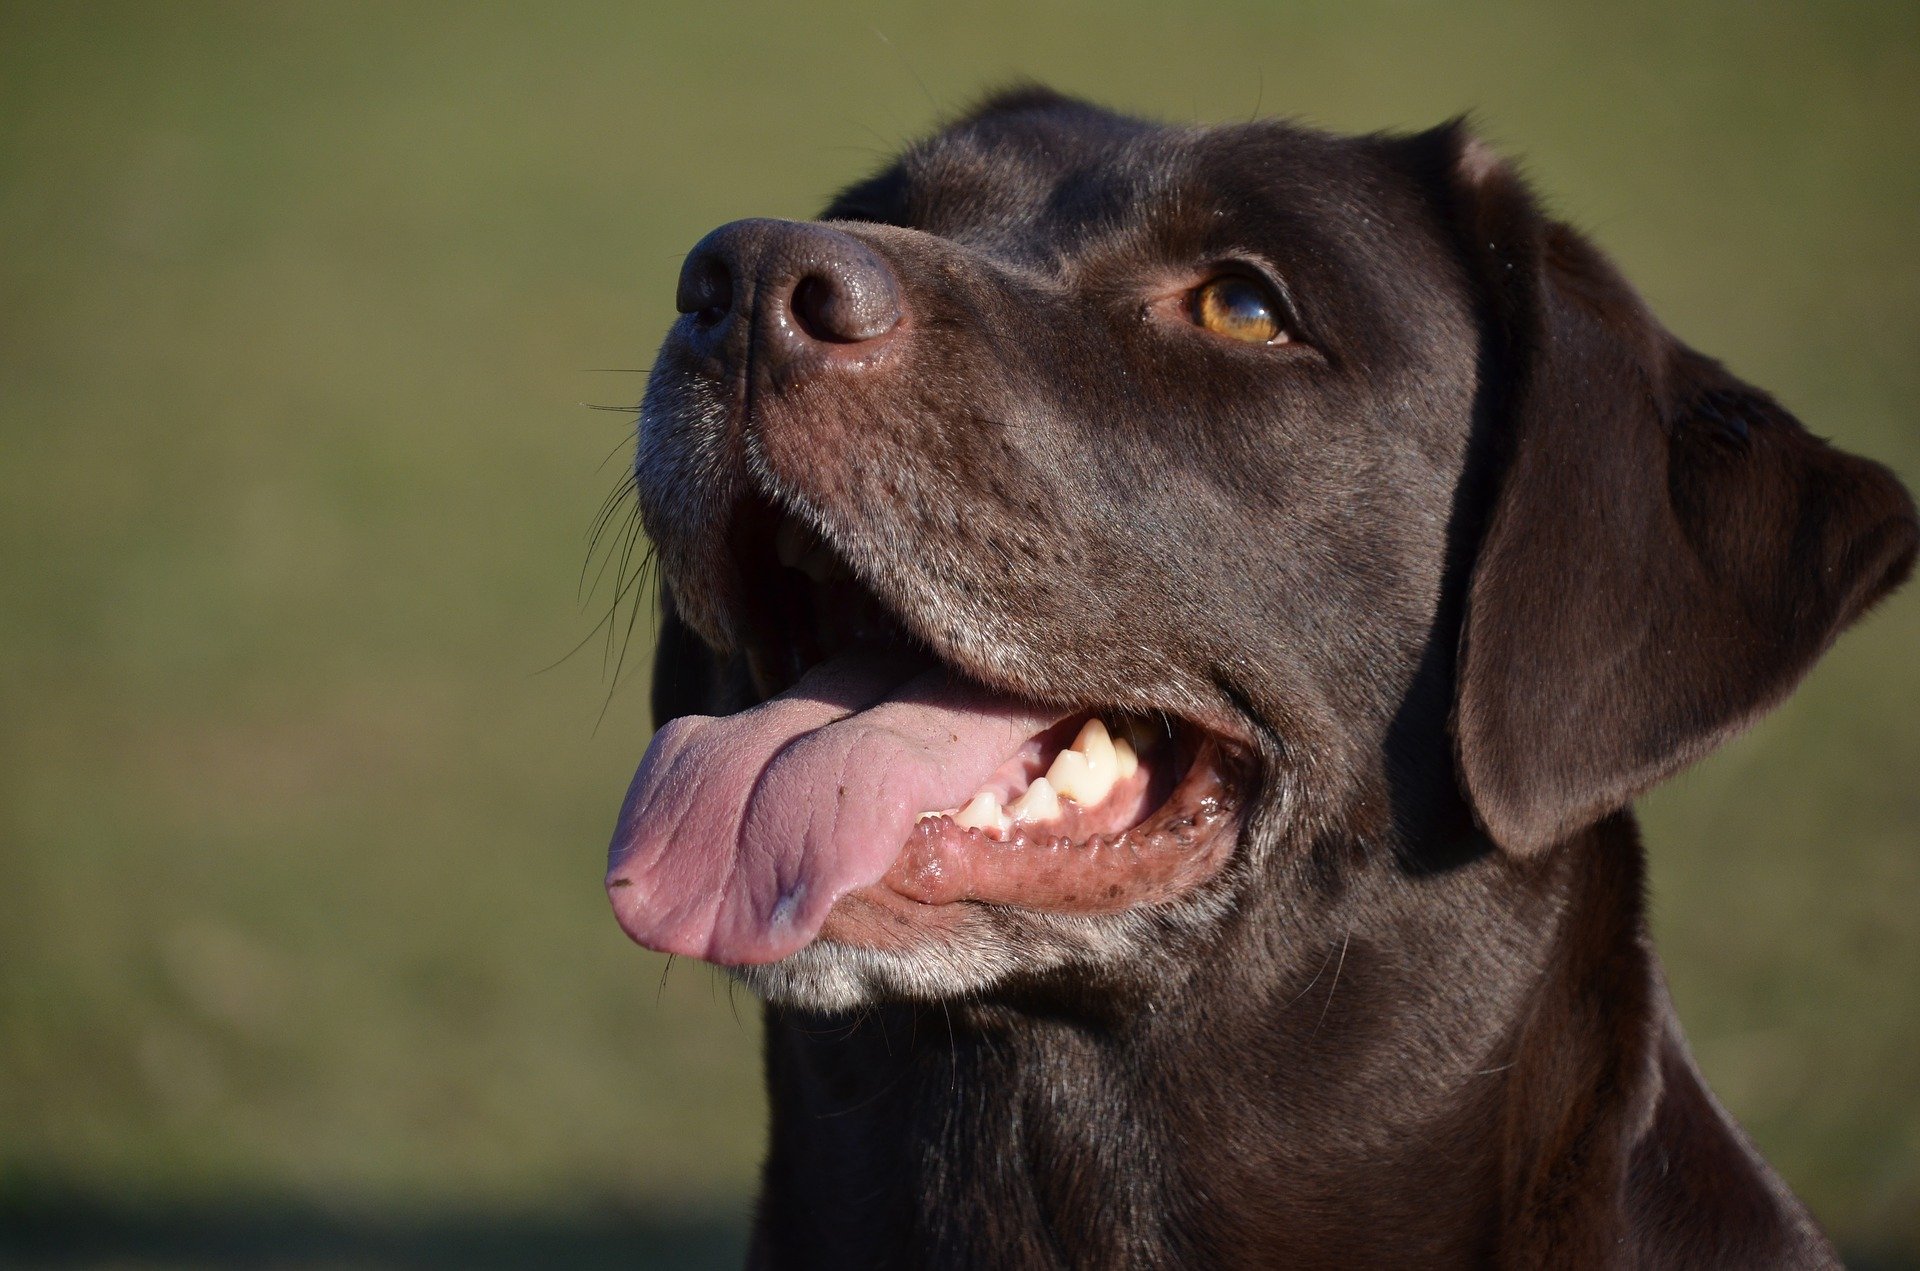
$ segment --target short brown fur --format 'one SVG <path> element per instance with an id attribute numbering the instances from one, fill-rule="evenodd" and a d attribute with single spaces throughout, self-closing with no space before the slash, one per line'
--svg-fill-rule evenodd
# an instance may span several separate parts
<path id="1" fill-rule="evenodd" d="M 1162 129 L 1036 90 L 999 97 L 837 200 L 828 219 L 889 262 L 918 326 L 898 375 L 786 381 L 727 353 L 718 372 L 669 340 L 650 392 L 649 422 L 679 476 L 640 473 L 647 520 L 668 572 L 654 704 L 660 719 L 757 701 L 741 654 L 722 525 L 742 498 L 805 508 L 912 633 L 951 666 L 1004 690 L 1231 723 L 1251 740 L 1256 802 L 1230 867 L 1190 900 L 1135 922 L 1127 956 L 1071 958 L 933 1002 L 878 998 L 854 1013 L 769 1005 L 765 1046 L 773 1125 L 750 1261 L 757 1267 L 1831 1267 L 1837 1262 L 1819 1229 L 1708 1093 L 1689 1057 L 1646 934 L 1642 851 L 1628 800 L 1750 723 L 1789 691 L 1839 632 L 1908 574 L 1919 538 L 1909 497 L 1885 469 L 1821 443 L 1774 400 L 1673 338 L 1588 240 L 1543 214 L 1518 178 L 1455 124 L 1411 137 L 1340 138 L 1274 123 L 1206 131 Z M 1279 362 L 1138 325 L 1114 296 L 1238 251 L 1259 252 L 1287 283 L 1309 358 Z M 1037 953 L 1062 936 L 1041 914 L 978 914 L 989 937 Z M 736 405 L 696 415 L 686 403 L 745 377 Z"/>

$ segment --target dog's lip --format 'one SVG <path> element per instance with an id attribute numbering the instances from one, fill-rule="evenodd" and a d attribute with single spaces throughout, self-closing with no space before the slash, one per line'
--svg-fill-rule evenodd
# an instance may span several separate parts
<path id="1" fill-rule="evenodd" d="M 897 640 L 834 640 L 837 627 L 808 631 L 771 610 L 739 635 L 766 700 L 724 718 L 690 717 L 661 728 L 636 773 L 610 847 L 606 888 L 627 933 L 651 948 L 734 964 L 775 961 L 814 941 L 847 895 L 880 885 L 935 910 L 974 902 L 1064 913 L 1102 913 L 1169 900 L 1216 872 L 1230 851 L 1244 786 L 1229 758 L 1242 751 L 1225 731 L 1180 724 L 1191 742 L 1139 763 L 1142 805 L 1091 793 L 1065 822 L 1022 820 L 990 850 L 963 831 L 954 810 L 1035 746 L 1063 759 L 1056 732 L 1089 712 L 1081 705 L 1050 703 L 943 654 L 937 631 L 921 635 L 913 612 L 888 606 L 849 563 L 841 583 L 862 587 L 863 603 Z M 766 555 L 741 561 L 773 579 L 772 593 L 807 602 L 800 612 L 844 618 L 848 604 L 824 606 L 795 569 L 768 567 L 781 526 L 778 517 L 760 519 L 756 533 Z M 745 573 L 730 584 L 750 595 L 764 579 Z"/>
<path id="2" fill-rule="evenodd" d="M 922 620 L 909 598 L 891 586 L 884 570 L 863 553 L 847 550 L 847 540 L 833 529 L 832 519 L 806 507 L 792 510 L 765 498 L 758 509 L 743 508 L 736 514 L 735 527 L 751 524 L 757 516 L 763 526 L 758 544 L 747 548 L 759 558 L 742 558 L 748 571 L 772 561 L 783 567 L 769 575 L 762 569 L 759 582 L 792 582 L 796 575 L 807 574 L 815 588 L 839 587 L 835 597 L 845 603 L 857 591 L 860 606 L 889 626 L 862 638 L 875 654 L 911 660 L 926 668 L 939 667 L 988 691 L 1031 702 L 1058 715 L 1153 715 L 1212 743 L 1211 753 L 1227 782 L 1240 789 L 1251 786 L 1262 749 L 1257 730 L 1247 718 L 1229 709 L 1208 710 L 1203 703 L 1152 699 L 1124 704 L 1042 691 L 1007 674 L 1003 666 L 983 662 L 948 637 L 939 624 Z M 740 641 L 762 702 L 790 686 L 822 658 L 817 643 L 802 657 L 758 614 Z M 792 563 L 780 559 L 785 554 L 798 558 Z M 814 572 L 830 574 L 823 582 Z"/>
<path id="3" fill-rule="evenodd" d="M 789 511 L 770 499 L 756 499 L 736 512 L 734 533 L 742 570 L 751 575 L 743 591 L 766 593 L 768 585 L 796 585 L 808 570 L 781 560 L 783 537 L 794 554 L 830 557 L 832 580 L 809 578 L 814 588 L 842 586 L 835 598 L 846 602 L 856 596 L 870 618 L 879 618 L 886 629 L 870 631 L 861 639 L 875 648 L 941 667 L 989 690 L 1056 708 L 1062 712 L 1149 715 L 1167 719 L 1217 740 L 1225 763 L 1237 772 L 1249 770 L 1261 748 L 1259 733 L 1251 721 L 1231 709 L 1210 709 L 1203 701 L 1145 698 L 1122 703 L 1040 689 L 1007 674 L 1003 665 L 985 662 L 951 638 L 938 622 L 923 620 L 905 590 L 891 586 L 885 567 L 850 549 L 846 538 L 835 531 L 831 519 L 808 509 Z M 793 637 L 809 635 L 769 621 L 764 610 L 748 612 L 738 640 L 763 701 L 792 684 L 822 657 L 819 645 L 797 651 Z M 745 528 L 759 522 L 758 532 Z"/>

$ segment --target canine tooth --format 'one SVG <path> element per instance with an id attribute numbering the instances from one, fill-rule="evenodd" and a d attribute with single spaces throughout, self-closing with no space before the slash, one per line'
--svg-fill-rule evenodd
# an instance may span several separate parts
<path id="1" fill-rule="evenodd" d="M 1059 802 L 1056 790 L 1045 776 L 1033 780 L 1025 792 L 1006 807 L 1006 811 L 1015 821 L 1022 822 L 1052 820 L 1060 814 Z"/>
<path id="2" fill-rule="evenodd" d="M 989 791 L 983 791 L 970 800 L 954 817 L 955 823 L 965 828 L 1006 830 L 1009 822 L 1001 807 L 998 797 Z"/>
<path id="3" fill-rule="evenodd" d="M 1086 721 L 1070 748 L 1084 753 L 1096 770 L 1103 761 L 1110 762 L 1114 754 L 1114 745 L 1103 720 L 1096 716 Z"/>
<path id="4" fill-rule="evenodd" d="M 1117 776 L 1114 758 L 1110 748 L 1096 762 L 1080 751 L 1071 749 L 1061 751 L 1045 775 L 1061 796 L 1073 799 L 1085 807 L 1096 805 L 1110 793 Z"/>
<path id="5" fill-rule="evenodd" d="M 1113 788 L 1118 778 L 1117 756 L 1111 742 L 1099 746 L 1095 753 L 1090 753 L 1087 760 L 1091 784 L 1089 788 L 1088 804 L 1096 804 L 1105 799 Z"/>
<path id="6" fill-rule="evenodd" d="M 1125 780 L 1133 776 L 1137 771 L 1139 766 L 1138 757 L 1133 745 L 1125 736 L 1112 738 L 1112 747 L 1115 763 L 1117 780 Z"/>

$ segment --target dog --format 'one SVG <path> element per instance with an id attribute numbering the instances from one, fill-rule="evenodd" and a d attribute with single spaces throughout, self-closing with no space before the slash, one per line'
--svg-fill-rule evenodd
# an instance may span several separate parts
<path id="1" fill-rule="evenodd" d="M 763 999 L 772 1130 L 748 1261 L 755 1267 L 1836 1267 L 1827 1238 L 1708 1091 L 1688 1053 L 1646 932 L 1643 854 L 1629 802 L 1779 703 L 1834 638 L 1909 573 L 1920 537 L 1910 497 L 1883 467 L 1829 447 L 1771 398 L 1672 336 L 1587 238 L 1544 214 L 1522 179 L 1458 121 L 1421 133 L 1341 137 L 1278 122 L 1167 128 L 1032 87 L 999 94 L 837 197 L 818 222 L 735 221 L 693 248 L 642 407 L 635 466 L 641 514 L 662 569 L 652 740 L 617 819 L 606 883 L 619 923 L 642 945 L 727 966 Z"/>

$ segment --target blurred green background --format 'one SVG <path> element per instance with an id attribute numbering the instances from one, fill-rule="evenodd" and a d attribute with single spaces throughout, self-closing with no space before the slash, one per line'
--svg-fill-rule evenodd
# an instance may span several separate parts
<path id="1" fill-rule="evenodd" d="M 1469 107 L 1567 216 L 1599 235 L 1679 333 L 1775 391 L 1816 430 L 1920 477 L 1920 7 L 1907 4 L 1247 4 L 930 5 L 20 4 L 0 3 L 0 1264 L 66 1266 L 684 1266 L 735 1261 L 762 1132 L 754 1008 L 701 966 L 663 967 L 618 934 L 598 887 L 606 831 L 645 740 L 645 613 L 617 688 L 603 633 L 549 671 L 605 615 L 611 592 L 575 597 L 591 521 L 625 461 L 630 404 L 658 342 L 681 253 L 708 227 L 742 214 L 809 215 L 829 192 L 986 88 L 1023 75 L 1173 120 L 1292 114 L 1344 130 L 1428 124 Z M 1920 1264 L 1920 589 L 1890 602 L 1838 648 L 1795 700 L 1744 740 L 1648 802 L 1658 934 L 1683 1017 L 1717 1091 L 1862 1265 Z"/>

